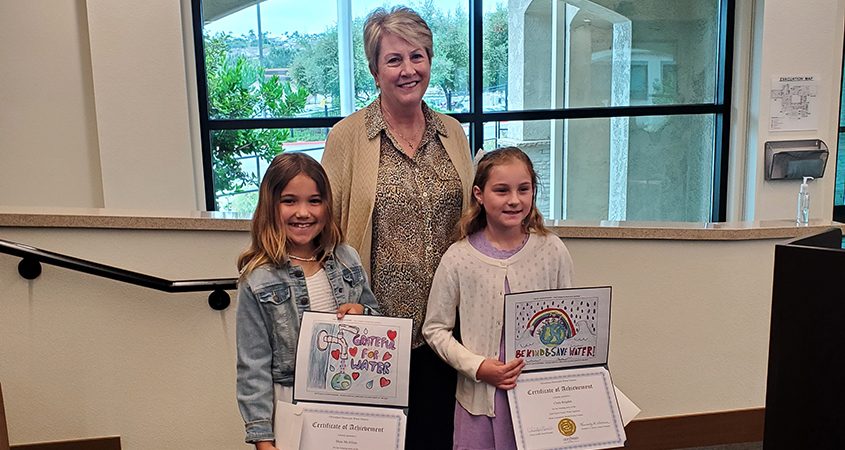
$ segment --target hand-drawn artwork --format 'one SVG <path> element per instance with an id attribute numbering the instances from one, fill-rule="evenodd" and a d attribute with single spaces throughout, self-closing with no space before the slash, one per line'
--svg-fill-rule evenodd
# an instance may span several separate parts
<path id="1" fill-rule="evenodd" d="M 506 359 L 523 358 L 528 369 L 543 367 L 563 367 L 602 363 L 606 362 L 609 321 L 609 288 L 592 288 L 573 290 L 559 290 L 514 294 L 506 296 Z"/>
<path id="2" fill-rule="evenodd" d="M 352 325 L 328 323 L 314 323 L 314 334 L 315 344 L 311 348 L 311 359 L 314 370 L 310 370 L 308 375 L 308 390 L 322 392 L 329 388 L 336 391 L 346 391 L 361 392 L 374 389 L 381 390 L 379 396 L 395 397 L 396 386 L 391 380 L 396 371 L 391 369 L 393 353 L 396 349 L 397 330 L 388 329 L 374 330 L 377 334 L 371 334 L 370 329 Z"/>
<path id="3" fill-rule="evenodd" d="M 774 76 L 772 80 L 770 95 L 770 122 L 769 131 L 814 130 L 818 128 L 817 98 L 818 94 L 818 78 L 814 76 Z"/>
<path id="4" fill-rule="evenodd" d="M 358 316 L 348 315 L 340 322 L 332 314 L 306 313 L 303 318 L 297 357 L 297 365 L 295 381 L 295 398 L 302 400 L 311 400 L 390 405 L 407 400 L 407 382 L 410 347 L 411 321 L 397 323 L 382 317 Z"/>
<path id="5" fill-rule="evenodd" d="M 536 302 L 524 302 L 516 305 L 515 333 L 516 337 L 516 357 L 549 356 L 556 356 L 569 360 L 581 360 L 594 356 L 597 342 L 596 333 L 597 297 L 579 298 L 551 298 Z"/>

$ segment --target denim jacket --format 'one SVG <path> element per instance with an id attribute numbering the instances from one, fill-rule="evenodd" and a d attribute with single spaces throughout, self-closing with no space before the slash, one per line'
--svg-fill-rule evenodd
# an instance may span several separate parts
<path id="1" fill-rule="evenodd" d="M 304 273 L 301 267 L 288 261 L 281 267 L 266 265 L 258 267 L 238 282 L 237 333 L 237 397 L 241 414 L 245 422 L 247 443 L 274 439 L 272 426 L 274 391 L 273 384 L 292 385 L 295 365 L 295 354 L 303 311 L 311 309 Z M 340 244 L 323 264 L 337 305 L 348 303 L 364 304 L 365 314 L 377 314 L 377 303 L 368 283 L 357 252 L 347 244 Z"/>

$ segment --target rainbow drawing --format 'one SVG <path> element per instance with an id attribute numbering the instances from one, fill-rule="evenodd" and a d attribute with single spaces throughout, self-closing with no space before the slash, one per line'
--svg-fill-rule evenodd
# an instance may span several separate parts
<path id="1" fill-rule="evenodd" d="M 564 310 L 556 308 L 547 308 L 539 311 L 532 316 L 527 323 L 526 328 L 532 336 L 538 339 L 547 347 L 556 347 L 562 344 L 565 340 L 575 336 L 576 332 L 575 328 L 569 316 Z"/>

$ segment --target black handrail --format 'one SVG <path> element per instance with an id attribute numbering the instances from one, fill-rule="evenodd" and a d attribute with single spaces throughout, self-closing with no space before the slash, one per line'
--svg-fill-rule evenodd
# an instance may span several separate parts
<path id="1" fill-rule="evenodd" d="M 99 263 L 52 252 L 15 242 L 0 239 L 0 253 L 16 256 L 23 258 L 18 267 L 19 274 L 26 279 L 35 279 L 41 274 L 41 263 L 52 265 L 109 279 L 170 293 L 212 291 L 209 295 L 208 303 L 211 308 L 219 311 L 227 308 L 230 303 L 230 296 L 224 291 L 235 289 L 237 284 L 237 278 L 226 278 L 191 280 L 179 280 L 175 281 L 114 267 Z"/>

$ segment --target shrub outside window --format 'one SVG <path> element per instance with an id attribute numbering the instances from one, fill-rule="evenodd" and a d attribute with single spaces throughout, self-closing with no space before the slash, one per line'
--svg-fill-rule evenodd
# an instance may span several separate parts
<path id="1" fill-rule="evenodd" d="M 473 149 L 517 145 L 531 155 L 543 180 L 537 204 L 549 219 L 695 221 L 725 220 L 725 212 L 732 28 L 734 0 L 426 0 L 407 3 L 429 22 L 435 39 L 431 83 L 424 99 L 429 106 L 464 123 Z M 369 0 L 299 2 L 290 0 L 194 0 L 195 41 L 208 209 L 249 212 L 253 209 L 256 186 L 268 161 L 280 151 L 307 151 L 319 156 L 329 127 L 345 116 L 369 104 L 378 95 L 364 57 L 362 29 L 366 14 L 383 4 Z"/>

